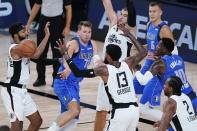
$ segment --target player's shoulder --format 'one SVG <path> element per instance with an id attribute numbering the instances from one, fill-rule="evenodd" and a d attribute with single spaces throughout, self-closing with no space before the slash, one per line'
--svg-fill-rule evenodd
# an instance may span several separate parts
<path id="1" fill-rule="evenodd" d="M 169 32 L 170 31 L 171 33 L 171 31 L 170 27 L 166 24 L 162 25 L 162 26 L 160 30 L 160 32 L 164 32 L 168 31 Z"/>

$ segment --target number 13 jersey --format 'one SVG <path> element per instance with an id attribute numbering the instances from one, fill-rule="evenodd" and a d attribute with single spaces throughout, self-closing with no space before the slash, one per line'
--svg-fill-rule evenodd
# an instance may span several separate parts
<path id="1" fill-rule="evenodd" d="M 121 64 L 119 68 L 115 68 L 117 67 L 111 65 L 107 65 L 109 75 L 108 78 L 107 87 L 108 85 L 108 91 L 115 103 L 123 103 L 136 102 L 137 100 L 135 92 L 133 85 L 133 77 L 134 77 L 130 70 L 128 66 L 125 62 L 121 62 Z"/>

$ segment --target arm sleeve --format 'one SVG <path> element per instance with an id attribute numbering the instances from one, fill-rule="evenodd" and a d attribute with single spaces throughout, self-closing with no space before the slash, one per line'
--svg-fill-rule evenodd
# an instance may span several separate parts
<path id="1" fill-rule="evenodd" d="M 63 4 L 64 6 L 71 5 L 71 0 L 63 0 Z"/>
<path id="2" fill-rule="evenodd" d="M 136 11 L 133 3 L 132 0 L 127 0 L 126 3 L 127 3 L 128 17 L 128 25 L 132 27 L 135 27 L 136 25 Z"/>
<path id="3" fill-rule="evenodd" d="M 37 64 L 46 65 L 51 65 L 59 63 L 59 62 L 58 58 L 48 59 L 49 58 L 43 59 L 45 58 L 41 59 L 31 59 L 31 61 L 37 63 Z"/>
<path id="4" fill-rule="evenodd" d="M 95 77 L 95 74 L 93 69 L 81 70 L 80 71 L 74 63 L 73 63 L 71 59 L 67 60 L 67 62 L 71 70 L 74 74 L 76 77 L 85 77 L 90 78 Z"/>
<path id="5" fill-rule="evenodd" d="M 140 71 L 137 71 L 135 75 L 136 77 L 136 78 L 140 84 L 144 86 L 145 85 L 150 81 L 153 77 L 152 73 L 149 71 L 147 71 L 143 76 Z"/>
<path id="6" fill-rule="evenodd" d="M 36 0 L 35 3 L 38 4 L 42 4 L 42 0 Z"/>

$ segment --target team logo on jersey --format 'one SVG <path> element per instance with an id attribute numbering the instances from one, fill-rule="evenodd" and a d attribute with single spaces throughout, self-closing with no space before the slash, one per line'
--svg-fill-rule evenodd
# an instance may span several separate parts
<path id="1" fill-rule="evenodd" d="M 64 98 L 65 102 L 67 99 L 65 95 Z"/>
<path id="2" fill-rule="evenodd" d="M 14 113 L 10 113 L 9 115 L 10 119 L 14 119 L 14 115 L 15 117 Z"/>
<path id="3" fill-rule="evenodd" d="M 29 64 L 30 63 L 30 59 L 25 58 L 24 61 L 25 65 Z"/>
<path id="4" fill-rule="evenodd" d="M 159 97 L 158 96 L 154 96 L 153 99 L 154 102 L 158 102 L 159 101 Z"/>
<path id="5" fill-rule="evenodd" d="M 114 43 L 121 44 L 121 41 L 116 38 L 118 37 L 114 34 L 113 34 L 109 36 L 108 41 L 110 43 Z"/>

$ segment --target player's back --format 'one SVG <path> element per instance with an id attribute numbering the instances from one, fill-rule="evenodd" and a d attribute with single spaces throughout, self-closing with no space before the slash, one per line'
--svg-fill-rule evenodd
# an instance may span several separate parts
<path id="1" fill-rule="evenodd" d="M 113 44 L 119 46 L 121 49 L 122 54 L 119 60 L 120 61 L 121 61 L 127 57 L 130 56 L 130 49 L 132 45 L 131 41 L 127 39 L 128 38 L 121 35 L 122 34 L 124 33 L 122 31 L 118 29 L 117 24 L 110 28 L 105 39 L 103 51 L 103 60 L 105 55 L 106 50 L 106 46 L 110 44 Z"/>
<path id="2" fill-rule="evenodd" d="M 185 65 L 183 59 L 177 55 L 173 54 L 175 55 L 169 56 L 164 56 L 163 55 L 162 60 L 164 60 L 166 64 L 166 70 L 165 74 L 161 76 L 162 83 L 164 84 L 167 79 L 172 76 L 176 76 L 180 78 L 181 79 L 183 84 L 182 87 L 182 92 L 186 94 L 190 93 L 193 90 L 190 84 L 187 79 L 185 72 Z"/>
<path id="3" fill-rule="evenodd" d="M 183 93 L 180 95 L 182 96 L 172 95 L 170 98 L 176 101 L 177 106 L 176 111 L 176 113 L 175 113 L 171 122 L 171 124 L 175 130 L 176 129 L 178 131 L 196 131 L 197 127 L 197 119 L 196 119 L 194 111 L 190 98 Z"/>
<path id="4" fill-rule="evenodd" d="M 22 58 L 19 60 L 14 60 L 12 57 L 10 52 L 13 47 L 18 45 L 16 44 L 12 44 L 9 48 L 8 62 L 7 65 L 8 69 L 7 73 L 7 77 L 5 83 L 18 84 L 27 85 L 29 83 L 30 79 L 30 59 L 26 58 Z"/>
<path id="5" fill-rule="evenodd" d="M 117 67 L 111 65 L 107 65 L 108 70 L 109 74 L 107 85 L 108 86 L 108 90 L 111 96 L 115 103 L 123 103 L 136 102 L 137 100 L 135 92 L 133 85 L 133 77 L 134 77 L 130 70 L 128 66 L 125 62 L 121 62 L 121 64 L 119 68 L 115 68 Z"/>

